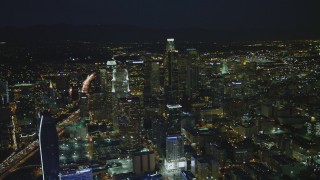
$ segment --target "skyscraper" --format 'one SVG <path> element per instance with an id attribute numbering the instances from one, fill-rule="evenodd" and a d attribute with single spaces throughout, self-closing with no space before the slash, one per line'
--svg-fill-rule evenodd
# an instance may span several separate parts
<path id="1" fill-rule="evenodd" d="M 167 130 L 168 134 L 172 135 L 173 134 L 179 134 L 181 131 L 181 120 L 182 106 L 179 104 L 175 104 L 173 105 L 167 105 L 166 107 L 167 119 L 166 117 L 167 123 Z"/>
<path id="2" fill-rule="evenodd" d="M 184 156 L 184 150 L 183 137 L 181 136 L 170 136 L 166 138 L 166 160 L 170 161 L 175 160 L 177 160 Z"/>
<path id="3" fill-rule="evenodd" d="M 104 93 L 107 91 L 108 76 L 107 71 L 106 69 L 102 69 L 98 70 L 100 71 L 99 77 L 101 88 L 101 92 Z"/>
<path id="4" fill-rule="evenodd" d="M 148 84 L 151 90 L 151 93 L 159 93 L 160 91 L 160 62 L 149 62 L 148 67 L 147 69 L 149 70 L 148 75 L 149 78 L 150 76 L 149 83 L 150 84 Z"/>
<path id="5" fill-rule="evenodd" d="M 175 50 L 174 39 L 172 38 L 168 38 L 167 41 L 166 50 L 167 52 Z"/>
<path id="6" fill-rule="evenodd" d="M 166 52 L 165 51 L 164 66 L 164 87 L 170 87 L 172 84 L 172 70 L 173 60 L 175 59 L 174 54 L 175 56 L 174 50 L 175 52 L 174 39 L 167 39 Z"/>
<path id="7" fill-rule="evenodd" d="M 130 92 L 129 85 L 129 80 L 128 73 L 127 69 L 123 69 L 117 68 L 119 69 L 113 69 L 112 89 L 112 92 L 117 94 L 118 97 L 126 97 L 129 93 Z"/>
<path id="8" fill-rule="evenodd" d="M 200 67 L 194 62 L 197 62 L 199 59 L 199 53 L 194 49 L 189 49 L 187 50 L 188 52 L 186 59 L 185 57 L 186 75 L 185 73 L 186 79 L 186 94 L 190 97 L 192 97 L 192 94 L 196 92 L 198 90 L 199 82 L 198 84 L 199 79 L 199 75 Z"/>
<path id="9" fill-rule="evenodd" d="M 1 104 L 4 105 L 9 103 L 9 94 L 8 85 L 8 81 L 0 81 L 0 92 L 1 100 Z"/>
<path id="10" fill-rule="evenodd" d="M 106 74 L 107 78 L 106 76 L 106 102 L 107 106 L 105 110 L 108 115 L 109 113 L 109 115 L 108 119 L 112 122 L 111 120 L 113 120 L 113 98 L 112 87 L 113 71 L 116 67 L 117 65 L 116 61 L 107 61 L 106 72 L 107 70 Z"/>
<path id="11" fill-rule="evenodd" d="M 116 132 L 119 131 L 119 121 L 123 121 L 125 122 L 128 116 L 121 107 L 119 103 L 121 98 L 125 98 L 129 96 L 130 91 L 129 86 L 129 77 L 127 69 L 115 68 L 114 70 L 113 68 L 112 88 L 112 92 L 113 96 L 112 101 L 112 106 L 113 110 L 112 111 L 113 125 Z"/>
<path id="12" fill-rule="evenodd" d="M 175 48 L 174 43 L 174 39 L 167 39 L 167 45 L 165 57 L 164 62 L 164 87 L 166 90 L 166 94 L 168 103 L 178 103 L 179 101 L 179 97 L 180 95 L 178 90 L 179 82 L 179 73 L 177 57 L 178 56 L 178 52 Z"/>
<path id="13" fill-rule="evenodd" d="M 111 94 L 112 90 L 112 86 L 113 72 L 115 68 L 116 70 L 117 65 L 116 61 L 107 61 L 106 72 L 106 90 L 108 94 Z M 111 100 L 110 101 L 111 103 Z"/>
<path id="14" fill-rule="evenodd" d="M 145 62 L 142 60 L 126 60 L 126 65 L 129 77 L 130 77 L 129 81 L 130 91 L 131 89 L 131 94 L 136 95 L 141 95 L 144 89 L 145 85 Z"/>
<path id="15" fill-rule="evenodd" d="M 224 60 L 223 65 L 221 72 L 222 75 L 227 74 L 229 74 L 229 71 L 228 66 L 226 60 L 225 62 Z"/>
<path id="16" fill-rule="evenodd" d="M 184 156 L 184 146 L 183 137 L 181 136 L 170 136 L 166 138 L 166 158 L 165 165 L 166 169 L 184 169 L 186 166 L 186 160 Z"/>
<path id="17" fill-rule="evenodd" d="M 44 111 L 41 117 L 41 119 L 39 131 L 39 139 L 40 153 L 42 169 L 43 179 L 45 180 L 49 180 L 58 179 L 59 167 L 59 154 L 58 137 L 56 129 L 56 125 L 54 120 L 51 116 L 49 111 Z"/>

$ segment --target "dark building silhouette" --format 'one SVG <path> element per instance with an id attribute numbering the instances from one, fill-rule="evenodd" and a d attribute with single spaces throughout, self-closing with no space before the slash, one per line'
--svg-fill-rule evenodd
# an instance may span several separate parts
<path id="1" fill-rule="evenodd" d="M 59 167 L 59 154 L 58 137 L 56 129 L 56 124 L 54 120 L 51 116 L 50 112 L 46 111 L 42 114 L 41 118 L 39 132 L 39 140 L 40 152 L 42 168 L 43 178 L 45 180 L 51 180 L 58 179 Z"/>

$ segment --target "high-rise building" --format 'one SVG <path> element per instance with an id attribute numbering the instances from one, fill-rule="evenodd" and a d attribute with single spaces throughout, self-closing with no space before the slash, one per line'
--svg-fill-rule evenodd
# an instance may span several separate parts
<path id="1" fill-rule="evenodd" d="M 182 157 L 184 157 L 184 148 L 183 137 L 181 136 L 168 136 L 166 139 L 166 160 L 170 161 L 180 159 Z"/>
<path id="2" fill-rule="evenodd" d="M 198 90 L 199 82 L 198 84 L 199 78 L 199 66 L 194 63 L 197 62 L 199 58 L 199 56 L 198 52 L 194 49 L 188 49 L 188 53 L 186 59 L 186 78 L 187 76 L 186 83 L 186 94 L 190 97 L 192 97 L 192 94 L 196 92 Z"/>
<path id="3" fill-rule="evenodd" d="M 79 90 L 77 86 L 75 85 L 77 84 L 73 84 L 71 88 L 71 95 L 72 101 L 78 101 L 80 96 L 79 95 Z"/>
<path id="4" fill-rule="evenodd" d="M 128 115 L 123 109 L 121 106 L 121 101 L 119 100 L 128 97 L 130 92 L 129 85 L 129 78 L 127 69 L 115 68 L 114 70 L 113 68 L 112 88 L 112 113 L 113 125 L 116 132 L 120 131 L 119 130 L 119 122 L 126 121 L 127 121 L 128 117 Z"/>
<path id="5" fill-rule="evenodd" d="M 88 98 L 87 94 L 83 93 L 81 93 L 80 96 L 79 104 L 80 114 L 81 117 L 89 117 L 89 109 L 88 102 Z"/>
<path id="6" fill-rule="evenodd" d="M 0 81 L 0 87 L 1 105 L 5 105 L 9 103 L 9 92 L 8 85 L 8 81 Z"/>
<path id="7" fill-rule="evenodd" d="M 93 178 L 92 169 L 90 168 L 85 168 L 87 169 L 76 170 L 64 172 L 60 172 L 59 175 L 59 179 L 62 180 L 92 180 Z"/>
<path id="8" fill-rule="evenodd" d="M 118 97 L 123 97 L 127 96 L 130 91 L 129 86 L 129 78 L 127 69 L 123 69 L 117 68 L 119 69 L 113 69 L 112 89 L 112 92 L 118 95 L 116 96 Z"/>
<path id="9" fill-rule="evenodd" d="M 167 69 L 167 73 L 164 75 L 168 76 L 166 78 L 166 86 L 167 86 L 172 89 L 169 90 L 176 90 L 173 88 L 177 88 L 178 78 L 178 66 L 177 55 L 177 51 L 175 50 L 173 51 L 171 51 L 167 52 L 167 63 L 166 67 Z"/>
<path id="10" fill-rule="evenodd" d="M 224 94 L 224 78 L 223 80 L 222 76 L 215 76 L 212 80 L 211 82 L 212 86 L 211 90 L 212 100 L 212 106 L 215 107 L 221 107 L 223 106 Z"/>
<path id="11" fill-rule="evenodd" d="M 155 117 L 154 117 L 152 125 L 153 135 L 154 140 L 158 150 L 158 152 L 161 156 L 165 156 L 166 137 L 167 135 L 166 128 L 167 130 L 167 122 L 164 118 L 164 117 L 159 115 Z"/>
<path id="12" fill-rule="evenodd" d="M 11 115 L 10 108 L 8 107 L 0 107 L 0 115 L 1 113 L 0 120 L 0 149 L 9 149 L 9 147 L 13 144 L 12 133 L 13 132 L 11 127 L 13 127 L 11 121 Z"/>
<path id="13" fill-rule="evenodd" d="M 180 94 L 179 93 L 179 70 L 177 58 L 178 54 L 178 50 L 175 50 L 174 43 L 174 39 L 167 39 L 167 47 L 164 60 L 163 66 L 164 70 L 163 69 L 164 75 L 164 87 L 166 91 L 166 95 L 168 103 L 178 103 L 179 101 Z"/>
<path id="14" fill-rule="evenodd" d="M 111 121 L 113 118 L 113 102 L 112 84 L 113 75 L 113 71 L 116 67 L 117 64 L 116 61 L 107 61 L 106 76 L 107 76 L 106 79 L 106 108 L 105 110 L 108 115 L 109 113 L 109 117 L 108 117 Z"/>
<path id="15" fill-rule="evenodd" d="M 126 61 L 126 65 L 129 75 L 130 79 L 129 80 L 129 84 L 131 92 L 131 94 L 135 95 L 139 95 L 143 92 L 145 84 L 145 64 L 143 60 L 128 60 Z"/>
<path id="16" fill-rule="evenodd" d="M 166 169 L 182 169 L 186 168 L 186 160 L 184 154 L 184 144 L 183 137 L 181 136 L 168 136 L 166 139 L 166 156 L 165 165 Z"/>
<path id="17" fill-rule="evenodd" d="M 15 115 L 17 119 L 18 124 L 21 128 L 21 139 L 25 139 L 22 137 L 31 136 L 35 136 L 34 132 L 37 131 L 38 126 L 39 122 L 36 115 L 37 114 L 36 107 L 37 106 L 36 99 L 40 98 L 42 97 L 38 96 L 35 99 L 36 94 L 35 93 L 37 89 L 36 89 L 34 84 L 29 84 L 23 83 L 21 84 L 16 84 L 12 87 L 11 91 L 13 94 L 14 107 L 15 111 Z M 26 142 L 28 142 L 31 140 L 27 137 Z"/>
<path id="18" fill-rule="evenodd" d="M 108 81 L 107 70 L 105 69 L 100 69 L 99 80 L 100 80 L 101 92 L 104 93 L 107 91 L 107 85 Z"/>
<path id="19" fill-rule="evenodd" d="M 167 52 L 175 50 L 174 38 L 169 38 L 167 39 L 166 50 Z"/>
<path id="20" fill-rule="evenodd" d="M 229 74 L 229 71 L 228 66 L 226 61 L 224 61 L 223 64 L 221 72 L 221 74 L 225 75 L 223 74 Z"/>
<path id="21" fill-rule="evenodd" d="M 137 134 L 139 130 L 143 127 L 143 109 L 140 98 L 142 98 L 138 96 L 129 96 L 125 98 L 118 98 L 116 109 L 117 117 L 117 123 L 118 123 L 121 134 L 125 135 L 129 135 Z"/>
<path id="22" fill-rule="evenodd" d="M 186 86 L 187 86 L 186 90 L 186 94 L 190 97 L 192 98 L 193 93 L 196 93 L 198 91 L 199 85 L 199 66 L 197 65 L 191 64 L 193 65 L 188 66 L 187 73 L 187 82 Z"/>
<path id="23" fill-rule="evenodd" d="M 34 99 L 35 108 L 35 112 L 41 112 L 45 109 L 51 108 L 50 109 L 52 114 L 54 114 L 55 111 L 56 113 L 56 105 L 55 101 L 56 99 L 51 92 L 52 92 L 52 89 L 50 81 L 36 81 L 33 87 Z M 39 124 L 38 122 L 37 124 Z"/>
<path id="24" fill-rule="evenodd" d="M 167 123 L 167 133 L 170 135 L 175 134 L 179 134 L 181 131 L 181 120 L 182 106 L 178 104 L 173 104 L 175 105 L 167 105 L 166 107 L 167 119 L 166 117 Z"/>
<path id="25" fill-rule="evenodd" d="M 106 74 L 106 88 L 108 92 L 111 92 L 112 88 L 112 84 L 113 74 L 114 69 L 116 69 L 117 65 L 116 61 L 107 61 Z"/>
<path id="26" fill-rule="evenodd" d="M 147 82 L 147 86 L 150 88 L 151 92 L 151 93 L 155 94 L 160 92 L 160 62 L 158 61 L 147 62 L 147 68 L 146 68 L 148 72 L 147 73 L 147 77 L 149 77 L 150 78 L 146 78 Z"/>
<path id="27" fill-rule="evenodd" d="M 43 179 L 45 180 L 49 180 L 58 179 L 59 167 L 59 154 L 58 137 L 56 129 L 56 125 L 55 120 L 51 117 L 50 112 L 46 111 L 44 111 L 41 117 L 41 119 L 39 131 L 39 139 L 40 153 Z"/>

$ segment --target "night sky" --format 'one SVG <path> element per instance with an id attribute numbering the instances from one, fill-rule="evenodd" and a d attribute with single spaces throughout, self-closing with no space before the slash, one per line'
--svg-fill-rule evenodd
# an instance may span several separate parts
<path id="1" fill-rule="evenodd" d="M 0 0 L 0 26 L 26 26 L 44 24 L 44 25 L 59 24 L 87 25 L 106 24 L 122 24 L 139 26 L 144 27 L 167 28 L 190 28 L 188 27 L 225 29 L 236 28 L 284 28 L 288 29 L 293 28 L 319 28 L 320 24 L 320 4 L 318 0 L 306 0 L 302 1 L 294 0 Z"/>

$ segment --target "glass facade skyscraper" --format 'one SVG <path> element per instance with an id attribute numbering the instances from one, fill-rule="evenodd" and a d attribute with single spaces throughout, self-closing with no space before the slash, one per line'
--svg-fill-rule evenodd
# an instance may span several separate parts
<path id="1" fill-rule="evenodd" d="M 184 157 L 184 148 L 183 137 L 181 136 L 170 136 L 166 138 L 166 159 L 169 161 L 174 161 L 178 160 L 183 157 Z"/>
<path id="2" fill-rule="evenodd" d="M 44 180 L 54 180 L 58 179 L 59 167 L 59 154 L 58 137 L 57 133 L 55 120 L 52 118 L 50 112 L 46 111 L 42 114 L 41 118 L 39 132 L 39 140 L 40 152 L 42 169 L 43 177 Z"/>
<path id="3" fill-rule="evenodd" d="M 167 170 L 178 169 L 184 170 L 186 167 L 186 160 L 184 156 L 184 144 L 183 137 L 181 136 L 168 136 L 166 139 L 166 154 L 165 167 Z"/>

